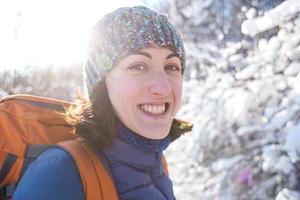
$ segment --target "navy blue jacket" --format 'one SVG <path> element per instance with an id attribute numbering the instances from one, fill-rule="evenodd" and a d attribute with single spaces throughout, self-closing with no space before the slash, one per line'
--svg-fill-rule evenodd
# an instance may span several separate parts
<path id="1" fill-rule="evenodd" d="M 168 176 L 164 175 L 163 168 L 161 159 L 162 153 L 160 148 L 149 149 L 152 143 L 148 141 L 141 141 L 140 136 L 132 138 L 125 134 L 125 137 L 120 137 L 116 138 L 113 145 L 108 148 L 101 150 L 102 155 L 104 155 L 110 168 L 114 180 L 116 184 L 118 193 L 121 200 L 126 199 L 161 200 L 166 200 L 175 199 L 173 193 L 172 184 Z M 13 200 L 66 200 L 83 200 L 84 196 L 79 173 L 75 163 L 69 154 L 64 150 L 57 147 L 53 147 L 44 153 L 29 166 L 21 180 L 13 196 Z M 159 141 L 154 144 L 164 144 Z"/>

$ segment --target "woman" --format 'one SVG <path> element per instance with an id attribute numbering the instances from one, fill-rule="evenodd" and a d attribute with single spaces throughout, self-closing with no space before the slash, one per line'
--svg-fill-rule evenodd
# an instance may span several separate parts
<path id="1" fill-rule="evenodd" d="M 75 106 L 68 109 L 66 115 L 69 122 L 74 125 L 76 134 L 82 137 L 92 146 L 105 157 L 112 175 L 120 199 L 175 199 L 170 179 L 163 171 L 162 152 L 169 144 L 183 133 L 191 129 L 191 126 L 184 127 L 184 123 L 174 119 L 180 104 L 185 58 L 184 49 L 181 38 L 166 17 L 146 7 L 133 7 L 121 8 L 105 16 L 97 23 L 92 31 L 87 62 L 84 73 L 85 83 L 89 100 L 85 100 L 81 97 L 81 101 Z M 83 191 L 79 174 L 75 163 L 67 152 L 57 147 L 53 147 L 44 153 L 27 169 L 14 194 L 14 199 L 70 199 L 75 200 L 84 199 Z M 43 181 L 39 181 L 42 177 Z"/>

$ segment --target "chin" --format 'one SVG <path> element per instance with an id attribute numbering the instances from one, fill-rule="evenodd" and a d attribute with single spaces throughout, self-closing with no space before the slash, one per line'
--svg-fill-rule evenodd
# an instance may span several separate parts
<path id="1" fill-rule="evenodd" d="M 151 131 L 147 130 L 148 131 L 142 131 L 142 133 L 143 133 L 145 134 L 140 134 L 144 137 L 151 139 L 157 139 L 157 140 L 166 138 L 168 136 L 170 129 L 170 127 L 163 128 L 163 130 L 160 126 L 160 128 L 155 130 L 155 129 L 152 128 Z"/>

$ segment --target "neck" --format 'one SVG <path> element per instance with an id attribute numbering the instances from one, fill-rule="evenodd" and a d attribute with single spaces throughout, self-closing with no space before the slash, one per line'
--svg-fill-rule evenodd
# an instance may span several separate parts
<path id="1" fill-rule="evenodd" d="M 130 129 L 125 126 L 122 122 L 118 121 L 117 124 L 118 131 L 119 133 L 118 137 L 123 141 L 135 147 L 140 150 L 148 152 L 161 152 L 167 148 L 170 143 L 170 140 L 168 136 L 166 138 L 160 139 L 150 139 L 142 136 L 134 132 Z"/>

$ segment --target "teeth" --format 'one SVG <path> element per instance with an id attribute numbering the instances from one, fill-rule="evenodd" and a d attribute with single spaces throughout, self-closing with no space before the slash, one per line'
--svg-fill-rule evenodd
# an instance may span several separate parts
<path id="1" fill-rule="evenodd" d="M 140 107 L 143 111 L 154 114 L 159 114 L 164 113 L 166 108 L 165 109 L 165 104 L 161 105 L 141 105 Z"/>

